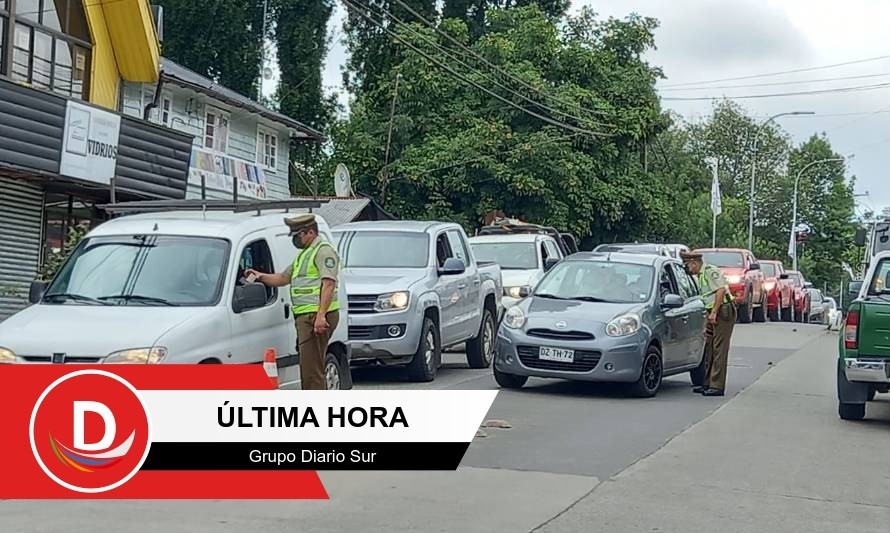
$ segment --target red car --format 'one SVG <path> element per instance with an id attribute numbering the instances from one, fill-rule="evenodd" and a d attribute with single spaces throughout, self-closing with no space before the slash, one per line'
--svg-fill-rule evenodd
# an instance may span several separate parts
<path id="1" fill-rule="evenodd" d="M 717 267 L 723 272 L 732 293 L 738 303 L 738 320 L 743 323 L 758 322 L 765 322 L 767 318 L 767 294 L 764 288 L 764 276 L 760 269 L 760 265 L 749 250 L 725 248 L 706 248 L 695 250 L 703 255 L 703 262 Z"/>
<path id="2" fill-rule="evenodd" d="M 793 320 L 794 290 L 792 282 L 787 276 L 782 262 L 773 260 L 761 260 L 760 264 L 764 277 L 764 289 L 767 293 L 767 304 L 768 316 L 771 321 L 782 321 L 789 322 Z"/>
<path id="3" fill-rule="evenodd" d="M 798 271 L 787 270 L 786 273 L 793 286 L 794 298 L 793 321 L 807 323 L 809 322 L 810 308 L 810 294 L 805 290 L 807 284 L 802 274 Z"/>

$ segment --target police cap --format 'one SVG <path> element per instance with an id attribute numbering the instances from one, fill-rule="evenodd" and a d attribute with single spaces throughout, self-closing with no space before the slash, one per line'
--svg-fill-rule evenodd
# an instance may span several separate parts
<path id="1" fill-rule="evenodd" d="M 284 222 L 289 227 L 291 235 L 295 234 L 312 226 L 316 223 L 315 215 L 311 214 L 304 214 L 289 218 L 285 218 Z"/>
<path id="2" fill-rule="evenodd" d="M 702 253 L 691 251 L 684 251 L 680 253 L 680 257 L 683 262 L 696 261 L 701 261 L 703 257 Z"/>

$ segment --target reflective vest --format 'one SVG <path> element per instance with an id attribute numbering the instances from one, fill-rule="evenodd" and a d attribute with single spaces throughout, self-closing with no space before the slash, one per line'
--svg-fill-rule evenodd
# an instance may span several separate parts
<path id="1" fill-rule="evenodd" d="M 320 274 L 315 262 L 316 255 L 322 246 L 333 246 L 326 241 L 320 240 L 302 251 L 295 259 L 292 268 L 291 290 L 292 312 L 295 316 L 310 313 L 317 313 L 319 309 L 321 286 Z M 340 309 L 337 284 L 335 283 L 332 299 L 327 311 L 336 311 Z"/>
<path id="2" fill-rule="evenodd" d="M 704 265 L 701 272 L 698 274 L 697 279 L 700 291 L 706 307 L 706 309 L 713 309 L 715 302 L 715 295 L 721 286 L 711 282 L 711 276 L 716 270 L 722 280 L 723 276 L 717 267 L 710 265 Z M 724 278 L 724 285 L 721 287 L 725 289 L 724 296 L 724 305 L 733 302 L 734 298 Z"/>

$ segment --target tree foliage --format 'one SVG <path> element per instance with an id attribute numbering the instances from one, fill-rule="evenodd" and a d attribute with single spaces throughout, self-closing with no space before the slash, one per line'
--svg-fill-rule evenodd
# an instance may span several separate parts
<path id="1" fill-rule="evenodd" d="M 263 0 L 157 0 L 164 9 L 164 39 L 161 50 L 164 56 L 251 98 L 257 97 L 260 62 L 262 54 L 264 11 Z"/>

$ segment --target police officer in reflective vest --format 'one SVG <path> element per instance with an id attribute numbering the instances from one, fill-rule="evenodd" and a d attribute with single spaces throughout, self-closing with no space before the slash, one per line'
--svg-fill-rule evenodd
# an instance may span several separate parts
<path id="1" fill-rule="evenodd" d="M 694 387 L 693 391 L 708 396 L 724 396 L 731 336 L 737 316 L 734 300 L 724 276 L 717 266 L 704 264 L 702 253 L 684 251 L 681 255 L 686 270 L 696 278 L 700 293 L 704 301 L 708 313 L 706 331 L 706 341 L 704 357 L 708 362 L 704 376 L 703 385 Z"/>
<path id="2" fill-rule="evenodd" d="M 327 390 L 324 372 L 324 363 L 330 338 L 339 321 L 338 276 L 340 259 L 333 245 L 320 235 L 314 215 L 308 214 L 285 219 L 295 246 L 300 250 L 292 264 L 281 273 L 262 273 L 252 270 L 245 271 L 245 275 L 254 274 L 258 282 L 277 287 L 290 285 L 292 308 L 297 331 L 302 390 Z"/>

